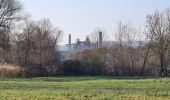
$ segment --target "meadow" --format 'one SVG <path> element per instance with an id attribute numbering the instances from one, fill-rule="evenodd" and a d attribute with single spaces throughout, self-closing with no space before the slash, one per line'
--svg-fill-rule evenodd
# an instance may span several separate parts
<path id="1" fill-rule="evenodd" d="M 134 78 L 128 77 L 40 77 L 36 78 L 0 78 L 0 100 L 170 100 L 170 79 L 166 78 L 146 78 L 132 77 Z"/>

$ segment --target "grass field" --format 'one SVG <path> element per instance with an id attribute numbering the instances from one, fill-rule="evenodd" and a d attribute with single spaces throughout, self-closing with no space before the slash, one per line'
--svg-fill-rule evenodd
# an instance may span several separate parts
<path id="1" fill-rule="evenodd" d="M 141 78 L 117 77 L 51 77 L 45 78 L 0 78 L 0 100 L 170 100 L 170 79 L 166 78 L 148 79 L 150 78 Z"/>

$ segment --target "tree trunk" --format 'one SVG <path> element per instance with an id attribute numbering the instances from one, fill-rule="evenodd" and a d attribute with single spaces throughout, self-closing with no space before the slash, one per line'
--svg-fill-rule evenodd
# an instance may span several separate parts
<path id="1" fill-rule="evenodd" d="M 166 78 L 167 74 L 167 70 L 165 62 L 165 58 L 164 54 L 161 54 L 160 59 L 160 69 L 161 67 L 160 72 L 160 76 L 165 76 Z"/>
<path id="2" fill-rule="evenodd" d="M 147 60 L 150 50 L 149 46 L 145 55 L 143 65 L 141 71 L 141 75 L 144 75 L 144 71 L 146 66 Z"/>
<path id="3" fill-rule="evenodd" d="M 161 61 L 160 70 L 160 76 L 163 76 L 164 74 L 164 70 L 163 65 L 164 67 L 163 62 L 161 59 L 160 63 Z"/>

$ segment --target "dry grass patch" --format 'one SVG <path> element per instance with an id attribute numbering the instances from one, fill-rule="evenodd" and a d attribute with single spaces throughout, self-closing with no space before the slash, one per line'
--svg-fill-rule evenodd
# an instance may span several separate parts
<path id="1" fill-rule="evenodd" d="M 21 67 L 13 65 L 7 64 L 0 64 L 0 76 L 3 77 L 16 77 L 20 76 L 22 71 Z"/>

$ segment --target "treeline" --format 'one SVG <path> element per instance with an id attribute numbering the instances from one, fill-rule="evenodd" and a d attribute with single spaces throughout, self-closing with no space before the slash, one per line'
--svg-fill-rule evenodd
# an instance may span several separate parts
<path id="1" fill-rule="evenodd" d="M 45 19 L 38 21 L 33 21 L 25 16 L 23 12 L 21 3 L 17 0 L 0 0 L 0 62 L 2 65 L 1 64 L 0 71 L 2 77 L 5 74 L 10 74 L 6 76 L 11 76 L 12 72 L 16 71 L 18 76 L 47 76 L 56 75 L 56 69 L 58 65 L 60 62 L 60 56 L 56 49 L 55 48 L 61 36 L 61 31 L 58 29 L 52 26 L 51 22 L 47 19 Z M 10 65 L 14 65 L 16 66 L 12 68 Z M 5 63 L 7 67 L 4 66 Z M 20 74 L 17 73 L 20 71 Z"/>
<path id="2" fill-rule="evenodd" d="M 61 38 L 63 33 L 57 28 L 53 27 L 53 26 L 48 19 L 43 19 L 39 21 L 34 21 L 24 16 L 24 12 L 21 3 L 17 0 L 0 0 L 0 64 L 0 76 L 22 76 L 26 77 L 35 76 L 48 76 L 71 75 L 106 75 L 129 76 L 169 76 L 170 54 L 170 10 L 166 9 L 161 11 L 156 11 L 155 13 L 151 14 L 146 17 L 146 23 L 145 27 L 143 31 L 134 26 L 130 24 L 125 24 L 121 22 L 118 24 L 117 31 L 114 32 L 117 42 L 110 46 L 106 46 L 99 41 L 99 31 L 94 33 L 91 37 L 93 43 L 93 47 L 79 52 L 74 53 L 70 55 L 70 60 L 66 61 L 62 59 L 59 51 L 57 51 L 56 46 Z M 103 40 L 107 37 L 102 34 Z"/>
<path id="3" fill-rule="evenodd" d="M 117 30 L 118 31 L 114 32 L 117 42 L 111 47 L 107 47 L 94 44 L 94 47 L 77 53 L 72 54 L 71 59 L 72 57 L 72 60 L 67 62 L 66 60 L 65 64 L 66 66 L 64 72 L 68 75 L 107 75 L 130 76 L 169 76 L 170 72 L 169 66 L 170 64 L 170 9 L 166 9 L 161 11 L 156 11 L 155 13 L 151 14 L 146 17 L 146 23 L 143 31 L 138 28 L 137 27 L 130 24 L 125 24 L 121 22 L 118 25 Z M 94 36 L 93 34 L 94 43 L 98 43 L 99 38 L 96 34 L 96 32 Z M 74 65 L 72 66 L 69 65 Z"/>

